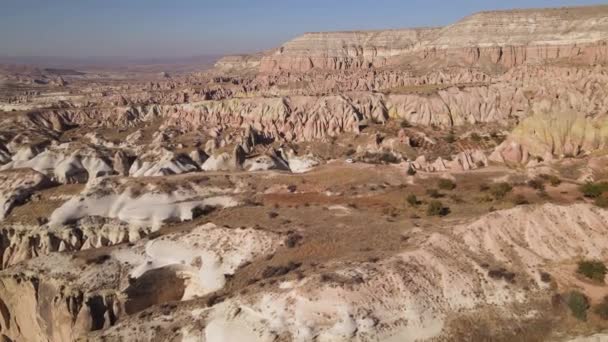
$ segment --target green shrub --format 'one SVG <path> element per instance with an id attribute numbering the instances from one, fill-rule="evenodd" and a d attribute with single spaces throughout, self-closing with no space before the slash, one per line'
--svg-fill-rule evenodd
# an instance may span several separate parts
<path id="1" fill-rule="evenodd" d="M 577 291 L 573 291 L 568 294 L 566 299 L 566 303 L 574 317 L 580 320 L 585 321 L 587 317 L 587 311 L 589 307 L 589 301 L 585 295 Z"/>
<path id="2" fill-rule="evenodd" d="M 596 198 L 601 196 L 604 192 L 608 192 L 608 182 L 594 183 L 588 182 L 580 187 L 579 189 L 584 196 L 590 198 Z"/>
<path id="3" fill-rule="evenodd" d="M 407 203 L 412 206 L 418 206 L 419 202 L 416 195 L 414 194 L 409 194 L 406 199 Z"/>
<path id="4" fill-rule="evenodd" d="M 448 179 L 443 179 L 443 178 L 438 180 L 438 188 L 444 190 L 452 190 L 457 187 L 456 186 L 456 185 L 452 180 Z"/>
<path id="5" fill-rule="evenodd" d="M 512 187 L 509 183 L 503 182 L 495 184 L 490 188 L 490 192 L 495 199 L 501 199 L 505 197 L 507 193 L 511 192 L 512 191 Z"/>
<path id="6" fill-rule="evenodd" d="M 607 272 L 607 269 L 603 262 L 596 260 L 585 260 L 578 263 L 577 273 L 581 274 L 587 278 L 599 282 L 604 282 L 604 279 Z"/>
<path id="7" fill-rule="evenodd" d="M 427 215 L 430 216 L 445 216 L 449 214 L 450 210 L 449 208 L 444 206 L 442 202 L 437 200 L 434 200 L 430 201 L 427 207 Z"/>

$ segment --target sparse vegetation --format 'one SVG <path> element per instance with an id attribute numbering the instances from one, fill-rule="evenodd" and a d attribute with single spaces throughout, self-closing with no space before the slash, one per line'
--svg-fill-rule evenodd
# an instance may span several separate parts
<path id="1" fill-rule="evenodd" d="M 499 268 L 497 269 L 492 269 L 488 271 L 488 276 L 493 279 L 503 279 L 508 282 L 511 283 L 515 283 L 515 280 L 516 274 L 507 270 L 504 268 Z"/>
<path id="2" fill-rule="evenodd" d="M 417 196 L 414 194 L 409 194 L 406 198 L 407 203 L 411 206 L 414 207 L 418 206 L 420 202 L 418 200 Z"/>
<path id="3" fill-rule="evenodd" d="M 596 305 L 593 310 L 594 313 L 604 320 L 608 320 L 608 296 L 607 296 L 605 297 L 604 297 L 602 302 Z"/>
<path id="4" fill-rule="evenodd" d="M 490 188 L 490 192 L 495 199 L 500 200 L 498 199 L 503 199 L 508 193 L 512 191 L 512 187 L 509 183 L 503 182 L 495 184 Z"/>
<path id="5" fill-rule="evenodd" d="M 593 183 L 589 182 L 581 186 L 579 189 L 584 196 L 590 198 L 596 198 L 601 196 L 604 192 L 608 192 L 608 182 Z"/>
<path id="6" fill-rule="evenodd" d="M 524 195 L 520 194 L 518 194 L 514 196 L 512 202 L 516 205 L 524 205 L 529 204 L 529 202 Z"/>
<path id="7" fill-rule="evenodd" d="M 452 190 L 456 188 L 456 185 L 452 180 L 448 179 L 443 179 L 443 178 L 439 180 L 437 185 L 439 189 L 444 190 Z"/>
<path id="8" fill-rule="evenodd" d="M 547 181 L 554 187 L 558 186 L 561 184 L 561 180 L 558 176 L 547 174 L 542 174 L 538 177 Z"/>
<path id="9" fill-rule="evenodd" d="M 587 297 L 582 293 L 577 291 L 573 291 L 568 293 L 566 297 L 566 303 L 572 314 L 576 318 L 583 321 L 587 320 L 587 311 L 589 308 L 589 302 Z"/>
<path id="10" fill-rule="evenodd" d="M 268 266 L 263 272 L 261 277 L 265 278 L 277 277 L 285 275 L 294 270 L 298 269 L 301 265 L 301 263 L 289 262 L 287 265 L 283 266 Z"/>
<path id="11" fill-rule="evenodd" d="M 594 204 L 599 207 L 604 208 L 608 208 L 608 196 L 604 195 L 603 195 L 599 197 L 598 197 L 594 200 Z"/>
<path id="12" fill-rule="evenodd" d="M 589 279 L 599 282 L 604 282 L 604 279 L 607 272 L 607 268 L 603 262 L 598 260 L 585 260 L 578 263 L 577 273 L 582 275 Z"/>
<path id="13" fill-rule="evenodd" d="M 540 274 L 540 278 L 542 282 L 547 283 L 551 282 L 552 278 L 550 274 L 546 272 L 541 271 Z"/>
<path id="14" fill-rule="evenodd" d="M 436 189 L 431 188 L 426 190 L 427 195 L 431 197 L 432 198 L 441 198 L 443 195 Z"/>
<path id="15" fill-rule="evenodd" d="M 447 143 L 453 143 L 457 140 L 456 139 L 455 135 L 453 131 L 450 131 L 444 138 Z"/>
<path id="16" fill-rule="evenodd" d="M 400 127 L 403 128 L 407 128 L 411 127 L 411 125 L 407 119 L 402 119 L 402 121 L 400 123 Z"/>
<path id="17" fill-rule="evenodd" d="M 296 233 L 290 233 L 287 237 L 285 241 L 285 245 L 289 248 L 293 248 L 297 246 L 298 244 L 303 238 L 300 234 Z"/>
<path id="18" fill-rule="evenodd" d="M 430 201 L 427 207 L 427 215 L 430 216 L 445 216 L 449 214 L 450 210 L 449 208 L 444 206 L 442 202 L 437 200 L 434 200 Z"/>
<path id="19" fill-rule="evenodd" d="M 544 180 L 541 178 L 539 177 L 528 181 L 527 184 L 530 187 L 536 190 L 543 191 L 545 190 Z"/>
<path id="20" fill-rule="evenodd" d="M 470 134 L 470 137 L 472 141 L 476 142 L 480 142 L 482 139 L 480 135 L 478 133 L 474 132 Z"/>

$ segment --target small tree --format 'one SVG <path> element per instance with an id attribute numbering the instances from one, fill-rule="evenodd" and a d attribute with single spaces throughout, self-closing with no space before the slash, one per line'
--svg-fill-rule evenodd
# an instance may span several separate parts
<path id="1" fill-rule="evenodd" d="M 568 294 L 566 299 L 566 303 L 574 317 L 584 322 L 587 318 L 587 311 L 589 307 L 589 301 L 585 295 L 577 291 L 573 291 Z"/>

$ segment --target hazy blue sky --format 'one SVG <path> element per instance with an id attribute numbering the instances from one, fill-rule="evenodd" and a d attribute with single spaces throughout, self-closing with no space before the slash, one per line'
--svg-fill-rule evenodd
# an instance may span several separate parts
<path id="1" fill-rule="evenodd" d="M 522 7 L 548 7 L 607 3 L 603 1 L 581 0 L 440 0 L 214 0 L 0 0 L 0 56 L 71 56 L 75 57 L 96 56 L 169 57 L 246 52 L 270 48 L 303 32 L 310 31 L 392 28 L 445 25 L 473 12 L 481 10 Z"/>

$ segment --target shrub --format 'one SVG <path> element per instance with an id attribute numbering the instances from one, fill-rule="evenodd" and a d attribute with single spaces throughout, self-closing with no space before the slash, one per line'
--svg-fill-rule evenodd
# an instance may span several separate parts
<path id="1" fill-rule="evenodd" d="M 461 196 L 457 195 L 452 195 L 451 194 L 450 199 L 456 203 L 465 203 L 465 201 Z"/>
<path id="2" fill-rule="evenodd" d="M 414 194 L 409 194 L 406 199 L 407 203 L 411 205 L 412 206 L 416 206 L 420 203 L 419 202 L 416 195 Z"/>
<path id="3" fill-rule="evenodd" d="M 490 133 L 491 140 L 492 139 L 497 144 L 499 144 L 506 140 L 506 135 L 503 134 L 499 132 L 494 131 Z"/>
<path id="4" fill-rule="evenodd" d="M 444 207 L 443 203 L 441 201 L 435 200 L 431 200 L 433 201 L 430 201 L 427 207 L 427 215 L 430 216 L 445 216 L 449 214 L 450 210 L 448 207 Z"/>
<path id="5" fill-rule="evenodd" d="M 536 179 L 529 180 L 527 183 L 528 186 L 536 190 L 543 191 L 545 190 L 545 187 L 543 179 L 539 178 L 534 178 Z"/>
<path id="6" fill-rule="evenodd" d="M 407 128 L 411 127 L 411 125 L 408 120 L 404 119 L 400 122 L 400 127 L 403 128 Z"/>
<path id="7" fill-rule="evenodd" d="M 438 198 L 442 197 L 442 195 L 437 189 L 433 189 L 431 188 L 426 190 L 427 195 L 431 197 L 432 198 Z"/>
<path id="8" fill-rule="evenodd" d="M 551 282 L 552 277 L 551 276 L 549 273 L 541 271 L 540 274 L 540 278 L 542 282 L 547 283 Z"/>
<path id="9" fill-rule="evenodd" d="M 454 143 L 456 140 L 456 138 L 453 132 L 454 131 L 450 131 L 446 137 L 444 138 L 447 143 Z"/>
<path id="10" fill-rule="evenodd" d="M 484 183 L 479 185 L 479 191 L 485 192 L 486 191 L 490 190 L 490 186 Z"/>
<path id="11" fill-rule="evenodd" d="M 448 179 L 440 179 L 438 182 L 438 188 L 444 190 L 452 190 L 457 187 L 456 186 L 456 185 L 452 180 Z"/>
<path id="12" fill-rule="evenodd" d="M 481 141 L 481 137 L 478 133 L 474 132 L 470 134 L 470 138 L 475 142 L 477 142 Z"/>
<path id="13" fill-rule="evenodd" d="M 587 311 L 589 307 L 589 301 L 585 295 L 577 291 L 573 291 L 568 294 L 566 299 L 566 303 L 574 317 L 580 320 L 585 321 L 587 317 Z"/>
<path id="14" fill-rule="evenodd" d="M 551 186 L 555 187 L 561 184 L 561 180 L 558 176 L 547 174 L 541 174 L 539 177 L 545 180 L 550 181 L 548 182 L 552 185 Z"/>
<path id="15" fill-rule="evenodd" d="M 407 174 L 410 176 L 414 176 L 416 174 L 416 170 L 412 167 L 410 167 L 409 169 L 408 167 Z"/>
<path id="16" fill-rule="evenodd" d="M 604 208 L 608 208 L 608 196 L 599 196 L 601 197 L 597 197 L 594 201 L 594 204 L 599 207 Z"/>
<path id="17" fill-rule="evenodd" d="M 293 248 L 297 246 L 298 244 L 303 238 L 300 234 L 296 233 L 292 233 L 290 234 L 289 234 L 285 241 L 285 245 L 289 248 Z"/>
<path id="18" fill-rule="evenodd" d="M 515 283 L 515 280 L 516 274 L 512 272 L 508 271 L 504 268 L 500 268 L 496 269 L 492 269 L 488 271 L 488 276 L 491 278 L 499 280 L 499 279 L 503 279 L 508 282 L 511 283 Z"/>
<path id="19" fill-rule="evenodd" d="M 600 282 L 604 282 L 604 279 L 607 272 L 607 269 L 603 262 L 596 260 L 585 260 L 578 263 L 577 273 L 581 274 L 587 278 L 596 281 Z"/>
<path id="20" fill-rule="evenodd" d="M 301 263 L 290 262 L 287 265 L 283 266 L 267 266 L 264 270 L 262 274 L 263 279 L 264 278 L 279 277 L 288 274 L 288 273 L 297 269 L 301 266 Z"/>
<path id="21" fill-rule="evenodd" d="M 490 191 L 492 195 L 496 199 L 501 199 L 505 197 L 508 192 L 512 191 L 512 187 L 509 183 L 503 182 L 495 184 L 491 187 Z"/>
<path id="22" fill-rule="evenodd" d="M 595 306 L 593 311 L 601 318 L 605 320 L 608 320 L 608 296 L 604 297 L 603 301 Z"/>
<path id="23" fill-rule="evenodd" d="M 594 183 L 589 182 L 581 186 L 579 189 L 583 194 L 585 197 L 592 198 L 596 198 L 601 196 L 604 192 L 608 192 L 608 182 Z"/>
<path id="24" fill-rule="evenodd" d="M 529 204 L 529 203 L 525 196 L 519 194 L 515 196 L 512 201 L 514 205 L 524 205 Z"/>

